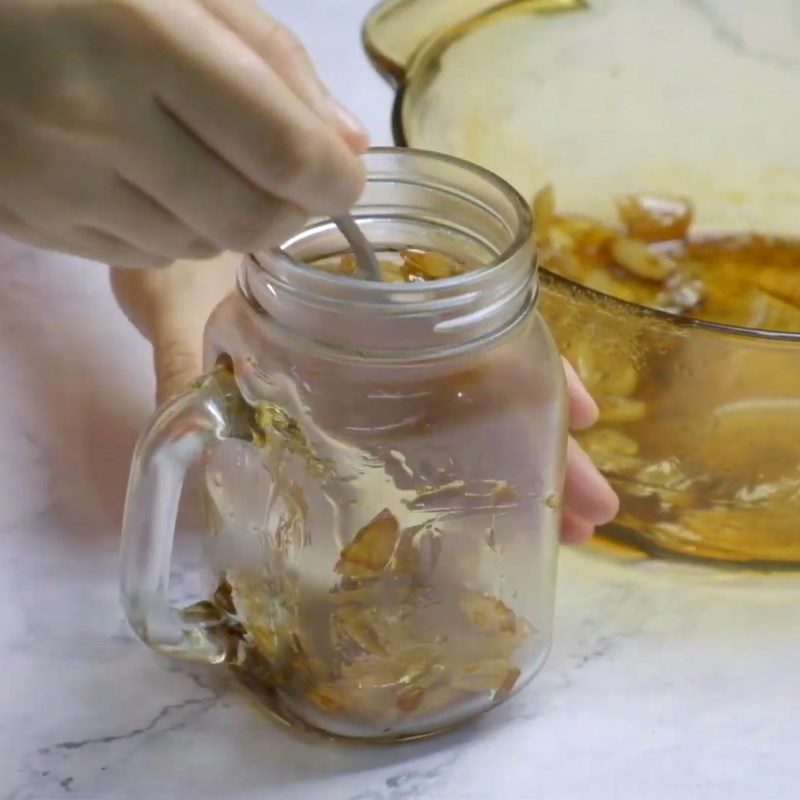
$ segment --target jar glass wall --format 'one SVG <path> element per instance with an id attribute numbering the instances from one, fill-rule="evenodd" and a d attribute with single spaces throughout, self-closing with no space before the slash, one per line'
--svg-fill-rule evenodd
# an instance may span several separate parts
<path id="1" fill-rule="evenodd" d="M 511 188 L 490 174 L 444 156 L 386 149 L 367 154 L 368 188 L 352 214 L 378 252 L 411 247 L 450 256 L 471 268 L 455 278 L 414 284 L 369 283 L 307 266 L 346 252 L 346 244 L 331 221 L 316 220 L 278 252 L 248 257 L 241 270 L 240 291 L 218 307 L 207 328 L 207 364 L 227 363 L 242 401 L 235 412 L 251 433 L 220 441 L 207 455 L 208 558 L 220 582 L 206 613 L 225 643 L 223 661 L 235 663 L 276 691 L 283 709 L 317 728 L 351 737 L 396 738 L 429 734 L 490 708 L 526 684 L 541 666 L 549 650 L 566 438 L 563 374 L 556 349 L 534 306 L 537 289 L 526 204 Z"/>

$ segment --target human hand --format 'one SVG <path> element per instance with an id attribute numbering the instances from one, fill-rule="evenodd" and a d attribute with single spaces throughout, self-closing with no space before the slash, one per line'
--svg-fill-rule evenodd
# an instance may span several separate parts
<path id="1" fill-rule="evenodd" d="M 609 484 L 574 438 L 569 437 L 561 536 L 563 543 L 580 544 L 591 538 L 596 526 L 608 523 L 615 518 L 619 510 L 619 499 Z M 599 408 L 570 364 L 563 358 L 566 377 L 569 409 L 569 425 L 572 430 L 584 430 L 593 426 L 599 417 Z"/>
<path id="2" fill-rule="evenodd" d="M 309 214 L 333 215 L 348 210 L 363 189 L 363 169 L 357 155 L 367 147 L 367 136 L 325 91 L 299 41 L 249 0 L 0 0 L 0 231 L 27 243 L 128 267 L 165 267 L 177 258 L 210 258 L 225 250 L 244 252 L 278 244 L 299 228 Z"/>
<path id="3" fill-rule="evenodd" d="M 119 306 L 131 322 L 152 345 L 156 385 L 156 398 L 159 405 L 186 388 L 203 372 L 203 331 L 209 315 L 222 299 L 234 289 L 237 269 L 242 257 L 229 252 L 203 262 L 180 260 L 161 270 L 112 267 L 110 271 L 111 286 Z"/>

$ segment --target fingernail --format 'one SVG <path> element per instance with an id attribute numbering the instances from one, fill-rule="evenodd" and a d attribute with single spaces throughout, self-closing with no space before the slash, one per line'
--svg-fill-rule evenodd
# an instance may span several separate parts
<path id="1" fill-rule="evenodd" d="M 328 97 L 327 102 L 336 121 L 337 125 L 351 147 L 359 152 L 366 150 L 369 145 L 369 135 L 366 129 L 356 117 L 336 100 L 332 97 Z"/>

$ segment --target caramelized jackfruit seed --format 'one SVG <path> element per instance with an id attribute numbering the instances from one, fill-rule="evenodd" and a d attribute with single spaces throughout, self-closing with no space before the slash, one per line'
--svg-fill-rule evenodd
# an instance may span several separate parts
<path id="1" fill-rule="evenodd" d="M 359 531 L 350 544 L 343 549 L 336 567 L 336 572 L 347 577 L 363 577 L 380 573 L 386 566 L 394 552 L 398 540 L 399 528 L 397 520 L 389 510 L 385 509 Z"/>
<path id="2" fill-rule="evenodd" d="M 600 421 L 603 423 L 613 423 L 618 424 L 635 422 L 644 419 L 646 415 L 646 404 L 642 401 L 628 398 L 611 396 L 605 396 L 599 401 L 600 411 Z"/>
<path id="3" fill-rule="evenodd" d="M 494 698 L 496 702 L 501 700 L 511 692 L 522 672 L 516 667 L 510 667 Z"/>
<path id="4" fill-rule="evenodd" d="M 693 218 L 693 207 L 691 201 L 685 198 L 662 196 L 647 194 L 634 194 L 617 197 L 616 202 L 621 220 L 630 236 L 648 241 L 657 242 L 682 239 L 686 237 Z"/>
<path id="5" fill-rule="evenodd" d="M 436 280 L 450 278 L 465 272 L 467 268 L 454 259 L 439 253 L 427 252 L 407 249 L 404 253 L 404 268 L 409 279 L 416 277 L 426 280 Z"/>
<path id="6" fill-rule="evenodd" d="M 635 276 L 646 280 L 657 281 L 662 281 L 676 270 L 676 265 L 671 259 L 664 255 L 653 251 L 646 243 L 636 239 L 625 237 L 619 237 L 612 242 L 610 252 L 616 263 Z"/>
<path id="7" fill-rule="evenodd" d="M 459 605 L 462 611 L 475 627 L 486 633 L 514 633 L 516 629 L 516 616 L 511 609 L 498 599 L 473 590 L 466 590 L 459 596 Z"/>
<path id="8" fill-rule="evenodd" d="M 324 685 L 310 689 L 307 693 L 308 698 L 318 706 L 326 711 L 340 711 L 344 706 L 344 697 L 342 691 L 337 687 L 330 685 Z"/>
<path id="9" fill-rule="evenodd" d="M 536 241 L 540 243 L 545 240 L 555 220 L 555 192 L 552 184 L 548 183 L 539 190 L 534 197 L 532 203 L 534 230 Z"/>
<path id="10" fill-rule="evenodd" d="M 417 686 L 411 686 L 404 690 L 397 696 L 396 703 L 397 708 L 406 713 L 415 710 L 420 704 L 424 695 L 424 688 Z"/>
<path id="11" fill-rule="evenodd" d="M 509 665 L 505 660 L 497 659 L 466 666 L 462 668 L 453 676 L 452 685 L 457 689 L 473 693 L 496 692 L 500 690 L 507 678 L 509 671 Z"/>

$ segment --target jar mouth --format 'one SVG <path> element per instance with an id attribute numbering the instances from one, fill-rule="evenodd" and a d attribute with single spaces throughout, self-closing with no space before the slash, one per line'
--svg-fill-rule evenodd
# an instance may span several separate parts
<path id="1" fill-rule="evenodd" d="M 501 327 L 493 327 L 474 336 L 426 346 L 425 342 L 399 348 L 383 347 L 373 344 L 367 347 L 353 347 L 352 343 L 330 340 L 326 337 L 315 336 L 311 338 L 273 316 L 257 301 L 240 280 L 239 290 L 253 314 L 267 319 L 277 340 L 292 344 L 297 351 L 320 354 L 337 361 L 367 364 L 374 367 L 415 364 L 419 365 L 460 357 L 491 346 L 513 332 L 528 317 L 530 310 L 538 305 L 538 292 L 516 308 L 514 315 L 503 321 Z"/>
<path id="2" fill-rule="evenodd" d="M 250 304 L 264 311 L 272 321 L 305 337 L 343 349 L 363 351 L 390 350 L 396 353 L 450 348 L 481 340 L 505 328 L 531 305 L 537 289 L 531 212 L 518 192 L 494 174 L 456 158 L 424 151 L 395 148 L 373 148 L 364 157 L 367 174 L 365 191 L 351 213 L 378 256 L 420 250 L 442 255 L 464 265 L 465 272 L 454 277 L 410 283 L 372 281 L 333 273 L 315 264 L 328 263 L 351 251 L 346 239 L 331 219 L 315 218 L 279 249 L 249 255 L 243 264 L 240 286 Z"/>
<path id="3" fill-rule="evenodd" d="M 443 165 L 464 175 L 470 175 L 503 200 L 505 205 L 505 224 L 509 231 L 509 241 L 482 265 L 453 277 L 438 279 L 434 282 L 392 283 L 376 282 L 357 277 L 336 274 L 319 269 L 291 256 L 292 249 L 307 233 L 324 225 L 334 226 L 332 221 L 321 218 L 314 219 L 298 234 L 290 238 L 281 249 L 270 252 L 269 259 L 272 269 L 279 262 L 283 279 L 290 284 L 301 285 L 308 281 L 310 275 L 319 292 L 325 293 L 326 288 L 348 287 L 359 295 L 349 298 L 351 303 L 374 303 L 387 296 L 407 296 L 408 300 L 458 288 L 465 292 L 483 282 L 495 280 L 514 258 L 532 244 L 533 222 L 531 209 L 522 196 L 511 184 L 490 171 L 473 163 L 449 155 L 413 148 L 401 147 L 373 147 L 363 157 L 367 171 L 365 196 L 369 194 L 370 184 L 389 182 L 396 186 L 421 184 L 422 180 L 390 173 L 382 161 L 387 158 L 401 159 L 405 163 Z M 441 180 L 428 180 L 427 186 L 439 192 L 470 202 L 487 214 L 499 219 L 500 215 L 486 202 L 452 186 L 445 186 Z M 362 197 L 351 210 L 352 216 L 359 223 L 371 216 Z M 262 269 L 266 269 L 263 254 L 253 252 L 249 257 Z"/>

